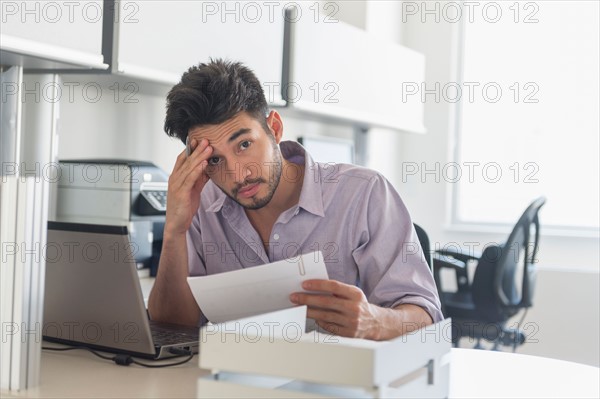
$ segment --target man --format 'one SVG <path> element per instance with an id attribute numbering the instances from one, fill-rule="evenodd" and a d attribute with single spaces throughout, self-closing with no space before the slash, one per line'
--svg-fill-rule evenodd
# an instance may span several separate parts
<path id="1" fill-rule="evenodd" d="M 295 293 L 290 296 L 292 303 L 308 306 L 308 317 L 315 319 L 320 327 L 338 335 L 379 340 L 389 339 L 441 319 L 440 305 L 435 284 L 423 256 L 410 250 L 418 242 L 408 213 L 397 192 L 379 173 L 353 165 L 327 165 L 315 163 L 298 143 L 282 141 L 283 123 L 279 113 L 268 110 L 262 87 L 252 71 L 240 64 L 216 60 L 189 69 L 167 96 L 166 133 L 188 143 L 190 156 L 184 151 L 178 157 L 169 180 L 167 212 L 160 266 L 149 300 L 149 312 L 153 319 L 174 323 L 197 325 L 203 317 L 186 281 L 187 275 L 206 275 L 269 263 L 318 250 L 322 251 L 330 280 L 311 280 L 304 283 L 303 289 L 323 293 L 318 295 Z"/>

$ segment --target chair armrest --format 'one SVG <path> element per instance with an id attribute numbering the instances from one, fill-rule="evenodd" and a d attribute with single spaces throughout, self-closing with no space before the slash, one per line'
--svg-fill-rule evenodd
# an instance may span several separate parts
<path id="1" fill-rule="evenodd" d="M 439 290 L 441 286 L 440 271 L 443 268 L 449 268 L 455 271 L 457 287 L 460 292 L 465 292 L 469 290 L 469 285 L 467 263 L 454 258 L 435 253 L 433 256 L 433 261 L 434 277 Z"/>
<path id="2" fill-rule="evenodd" d="M 466 262 L 456 259 L 452 257 L 442 255 L 438 252 L 433 254 L 433 262 L 434 268 L 449 268 L 457 270 L 457 271 L 464 270 L 466 271 Z"/>
<path id="3" fill-rule="evenodd" d="M 482 255 L 481 252 L 473 250 L 473 254 L 464 253 L 453 248 L 449 248 L 447 249 L 442 249 L 435 251 L 439 254 L 445 256 L 450 256 L 459 260 L 466 263 L 471 260 L 476 260 L 480 259 Z"/>

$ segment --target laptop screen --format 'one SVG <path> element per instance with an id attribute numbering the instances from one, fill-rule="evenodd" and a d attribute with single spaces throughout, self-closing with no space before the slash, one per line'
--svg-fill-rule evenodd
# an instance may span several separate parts
<path id="1" fill-rule="evenodd" d="M 134 258 L 135 249 L 129 239 L 126 226 L 112 226 L 49 222 L 47 244 L 45 250 L 46 268 L 43 337 L 71 344 L 91 346 L 154 356 L 155 352 Z"/>

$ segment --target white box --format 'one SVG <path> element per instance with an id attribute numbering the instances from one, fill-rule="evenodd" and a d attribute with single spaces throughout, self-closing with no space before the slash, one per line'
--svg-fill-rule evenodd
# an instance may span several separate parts
<path id="1" fill-rule="evenodd" d="M 253 323 L 251 318 L 229 323 L 229 327 L 218 333 L 206 334 L 206 326 L 201 334 L 200 351 L 200 367 L 211 370 L 213 375 L 198 382 L 198 397 L 231 396 L 254 396 L 258 395 L 297 396 L 306 393 L 328 396 L 385 397 L 396 396 L 427 397 L 447 397 L 451 341 L 451 325 L 449 319 L 388 341 L 374 341 L 346 338 L 315 332 L 296 335 L 297 327 L 288 328 L 277 318 L 272 319 L 270 331 L 264 328 L 268 315 L 262 315 Z M 288 310 L 299 312 L 297 308 Z"/>

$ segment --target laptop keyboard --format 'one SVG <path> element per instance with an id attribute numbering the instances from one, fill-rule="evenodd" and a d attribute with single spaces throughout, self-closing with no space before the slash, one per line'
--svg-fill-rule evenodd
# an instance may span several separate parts
<path id="1" fill-rule="evenodd" d="M 151 322 L 151 332 L 155 347 L 156 346 L 174 345 L 193 342 L 193 343 L 197 343 L 199 339 L 199 329 L 192 327 L 159 324 Z"/>

